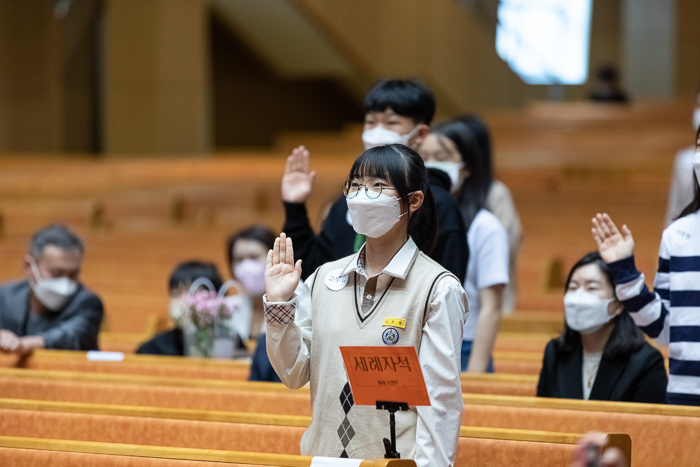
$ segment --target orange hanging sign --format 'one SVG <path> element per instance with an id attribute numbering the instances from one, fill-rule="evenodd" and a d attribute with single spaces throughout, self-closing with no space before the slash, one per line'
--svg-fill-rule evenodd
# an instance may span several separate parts
<path id="1" fill-rule="evenodd" d="M 377 401 L 400 402 L 406 403 L 410 406 L 431 406 L 427 390 L 416 352 L 414 347 L 364 346 L 345 346 L 340 348 L 351 387 L 355 404 L 360 405 L 375 405 Z"/>

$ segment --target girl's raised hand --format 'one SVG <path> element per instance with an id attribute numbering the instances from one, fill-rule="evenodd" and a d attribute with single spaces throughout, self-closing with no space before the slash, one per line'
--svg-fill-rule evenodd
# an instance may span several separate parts
<path id="1" fill-rule="evenodd" d="M 634 242 L 631 231 L 624 224 L 622 227 L 622 232 L 620 232 L 608 214 L 602 214 L 598 213 L 592 220 L 593 227 L 592 232 L 593 237 L 596 242 L 602 258 L 606 263 L 609 263 L 627 258 L 633 256 Z"/>
<path id="2" fill-rule="evenodd" d="M 294 263 L 294 256 L 292 240 L 286 236 L 284 232 L 275 241 L 273 249 L 268 252 L 265 274 L 265 283 L 267 299 L 268 302 L 286 302 L 292 299 L 295 290 L 299 283 L 301 276 L 301 259 Z"/>

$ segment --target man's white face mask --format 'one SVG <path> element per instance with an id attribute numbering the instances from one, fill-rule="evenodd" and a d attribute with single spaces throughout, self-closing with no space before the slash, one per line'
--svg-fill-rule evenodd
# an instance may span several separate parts
<path id="1" fill-rule="evenodd" d="M 409 133 L 405 135 L 402 135 L 397 132 L 390 130 L 380 126 L 377 126 L 369 130 L 365 130 L 362 135 L 363 142 L 366 150 L 378 146 L 393 144 L 402 144 L 409 147 L 409 140 L 418 132 L 418 125 Z"/>
<path id="2" fill-rule="evenodd" d="M 53 279 L 43 279 L 33 258 L 31 258 L 30 263 L 35 280 L 35 284 L 30 284 L 36 298 L 47 308 L 52 311 L 58 311 L 62 309 L 68 301 L 76 292 L 78 288 L 78 283 L 65 277 Z"/>

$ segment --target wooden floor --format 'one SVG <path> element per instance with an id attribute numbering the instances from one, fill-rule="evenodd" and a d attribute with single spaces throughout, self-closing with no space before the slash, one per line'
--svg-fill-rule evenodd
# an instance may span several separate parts
<path id="1" fill-rule="evenodd" d="M 303 142 L 311 149 L 314 168 L 319 172 L 317 185 L 309 207 L 316 226 L 324 205 L 340 194 L 340 187 L 359 148 L 359 129 L 349 128 L 341 134 L 282 134 L 275 151 L 220 154 L 209 157 L 158 157 L 101 159 L 30 154 L 0 156 L 0 281 L 20 276 L 20 263 L 31 233 L 48 222 L 65 222 L 82 235 L 88 246 L 82 279 L 103 297 L 107 309 L 106 332 L 147 333 L 153 316 L 167 316 L 167 277 L 176 262 L 195 258 L 216 262 L 226 276 L 224 242 L 229 234 L 257 222 L 278 231 L 284 221 L 279 189 L 287 149 Z M 603 210 L 632 229 L 638 248 L 638 263 L 649 278 L 654 276 L 667 199 L 668 183 L 674 153 L 694 140 L 689 127 L 690 108 L 683 103 L 610 108 L 585 105 L 534 105 L 519 112 L 494 112 L 485 115 L 493 130 L 497 176 L 511 188 L 522 219 L 525 236 L 517 272 L 521 290 L 517 313 L 540 311 L 562 312 L 562 290 L 548 288 L 581 256 L 595 247 L 590 237 L 590 217 Z"/>

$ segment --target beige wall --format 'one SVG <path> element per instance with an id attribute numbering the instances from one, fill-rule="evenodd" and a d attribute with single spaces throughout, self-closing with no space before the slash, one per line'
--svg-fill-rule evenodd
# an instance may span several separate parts
<path id="1" fill-rule="evenodd" d="M 700 3 L 696 0 L 676 0 L 676 6 L 678 18 L 677 25 L 676 56 L 676 95 L 680 97 L 689 97 L 700 88 Z"/>
<path id="2" fill-rule="evenodd" d="M 428 82 L 435 90 L 440 102 L 442 111 L 447 114 L 487 108 L 518 106 L 532 99 L 544 99 L 547 95 L 547 86 L 526 86 L 495 52 L 495 18 L 464 7 L 454 0 L 383 0 L 355 0 L 351 2 L 340 0 L 293 0 L 303 9 L 311 11 L 320 28 L 335 32 L 331 37 L 341 49 L 349 50 L 352 57 L 376 79 L 383 76 L 417 76 Z M 590 61 L 592 69 L 604 61 L 619 62 L 619 0 L 596 0 L 594 4 Z M 590 85 L 567 87 L 565 98 L 578 99 L 589 94 Z"/>
<path id="3" fill-rule="evenodd" d="M 61 131 L 62 119 L 61 111 L 62 91 L 60 83 L 60 60 L 59 27 L 53 16 L 53 11 L 48 2 L 0 0 L 0 151 L 57 151 L 63 148 Z"/>
<path id="4" fill-rule="evenodd" d="M 206 153 L 214 146 L 214 136 L 237 130 L 242 133 L 221 139 L 225 146 L 271 140 L 277 130 L 313 127 L 313 118 L 294 127 L 295 116 L 282 116 L 278 106 L 302 100 L 326 123 L 325 129 L 335 128 L 342 119 L 356 117 L 356 107 L 350 103 L 335 105 L 337 112 L 323 107 L 330 96 L 342 96 L 342 79 L 323 88 L 311 82 L 281 84 L 279 77 L 269 76 L 264 80 L 246 77 L 257 92 L 243 97 L 236 81 L 237 66 L 233 57 L 213 72 L 209 0 L 74 0 L 67 17 L 58 18 L 49 0 L 0 0 L 0 152 L 103 151 L 109 154 L 144 153 Z M 277 0 L 287 2 L 302 13 L 338 53 L 348 61 L 362 87 L 383 76 L 417 76 L 427 81 L 437 94 L 442 115 L 493 108 L 519 106 L 533 99 L 547 99 L 546 86 L 526 86 L 495 53 L 495 18 L 466 8 L 455 0 Z M 700 84 L 700 3 L 696 0 L 676 0 L 675 75 L 672 96 L 689 97 Z M 602 62 L 622 63 L 622 0 L 594 0 L 590 60 L 591 72 Z M 566 87 L 565 99 L 584 99 L 590 91 L 590 84 Z M 356 85 L 346 94 L 361 102 L 361 94 Z M 266 105 L 255 105 L 262 97 L 275 95 Z M 255 135 L 256 129 L 265 126 L 265 135 Z"/>
<path id="5" fill-rule="evenodd" d="M 209 151 L 211 144 L 208 24 L 208 3 L 204 0 L 107 0 L 105 4 L 104 29 L 104 79 L 103 83 L 104 115 L 104 151 L 109 154 L 132 153 L 197 153 Z"/>

